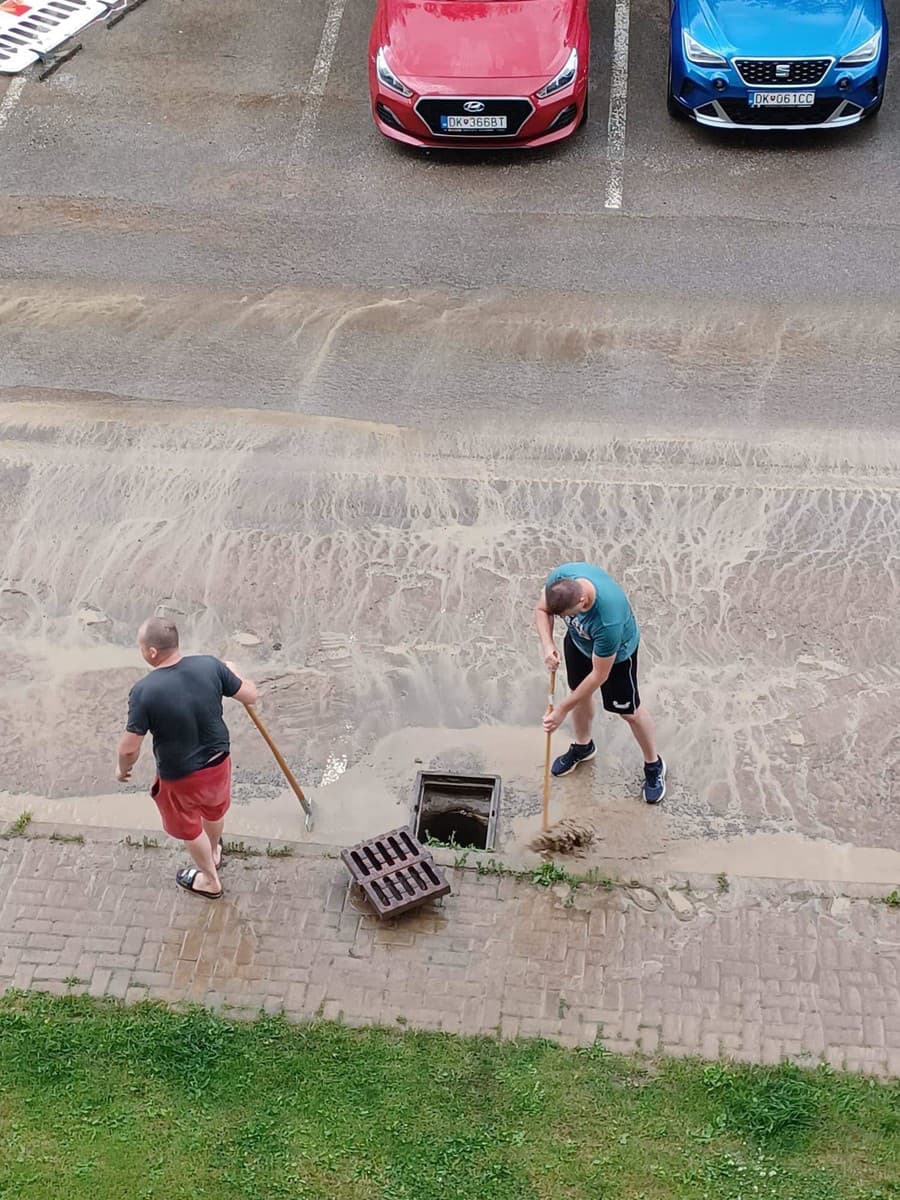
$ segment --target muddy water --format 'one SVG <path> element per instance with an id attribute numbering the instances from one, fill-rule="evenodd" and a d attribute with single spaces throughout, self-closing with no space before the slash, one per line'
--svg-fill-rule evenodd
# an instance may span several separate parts
<path id="1" fill-rule="evenodd" d="M 109 394 L 211 407 L 252 406 L 365 419 L 376 409 L 410 426 L 439 428 L 514 414 L 520 428 L 551 413 L 566 420 L 626 413 L 631 430 L 715 429 L 744 421 L 752 430 L 804 424 L 815 431 L 859 425 L 892 431 L 896 426 L 892 382 L 900 369 L 895 309 L 881 304 L 816 303 L 808 296 L 760 305 L 722 295 L 672 295 L 653 286 L 641 293 L 555 290 L 543 284 L 482 289 L 362 287 L 358 284 L 232 289 L 231 278 L 209 285 L 162 286 L 140 276 L 132 287 L 103 283 L 104 272 L 131 279 L 137 263 L 132 253 L 119 275 L 110 256 L 91 259 L 90 269 L 71 269 L 70 280 L 0 280 L 0 320 L 5 336 L 2 384 L 67 391 L 74 385 Z M 177 236 L 233 255 L 236 246 L 245 246 L 247 281 L 271 255 L 270 247 L 255 256 L 245 213 L 220 213 L 215 221 L 161 208 L 45 197 L 24 204 L 0 196 L 0 234 L 12 239 L 63 229 L 118 245 L 116 234 Z M 331 260 L 325 276 L 333 282 L 338 265 Z M 166 257 L 166 278 L 176 266 Z"/>
<path id="2" fill-rule="evenodd" d="M 529 620 L 544 571 L 563 558 L 586 556 L 607 566 L 629 591 L 642 628 L 642 691 L 655 712 L 672 773 L 666 812 L 651 812 L 636 799 L 640 763 L 625 728 L 610 718 L 598 726 L 602 748 L 594 767 L 556 785 L 555 811 L 598 815 L 610 857 L 632 860 L 686 851 L 699 840 L 778 834 L 891 851 L 897 844 L 900 678 L 896 641 L 900 556 L 900 444 L 782 436 L 776 441 L 689 437 L 629 440 L 614 428 L 536 428 L 526 437 L 499 430 L 463 435 L 233 409 L 215 414 L 73 397 L 68 405 L 13 403 L 0 405 L 0 649 L 6 669 L 0 703 L 0 810 L 151 826 L 155 815 L 137 789 L 117 789 L 111 770 L 128 688 L 143 670 L 132 643 L 137 623 L 154 610 L 176 615 L 188 649 L 223 654 L 265 684 L 261 713 L 315 797 L 322 841 L 349 841 L 405 818 L 412 780 L 421 765 L 500 772 L 508 785 L 503 842 L 517 845 L 538 807 L 545 681 Z M 299 837 L 302 826 L 266 750 L 241 711 L 230 710 L 237 774 L 235 830 Z M 149 754 L 135 776 L 141 786 L 149 779 Z"/>

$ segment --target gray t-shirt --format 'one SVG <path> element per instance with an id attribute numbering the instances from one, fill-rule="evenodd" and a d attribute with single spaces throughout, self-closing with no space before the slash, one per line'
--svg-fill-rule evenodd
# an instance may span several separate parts
<path id="1" fill-rule="evenodd" d="M 229 751 L 230 739 L 222 714 L 222 698 L 232 696 L 240 689 L 242 682 L 223 662 L 212 656 L 186 656 L 172 666 L 156 668 L 132 687 L 129 697 L 127 731 L 139 735 L 152 734 L 154 754 L 160 778 L 168 780 L 180 779 L 205 766 L 216 756 Z"/>

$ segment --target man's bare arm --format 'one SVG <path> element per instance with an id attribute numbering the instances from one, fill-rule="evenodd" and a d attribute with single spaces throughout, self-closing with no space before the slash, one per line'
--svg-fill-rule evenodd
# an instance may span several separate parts
<path id="1" fill-rule="evenodd" d="M 258 688 L 254 681 L 243 678 L 237 670 L 234 662 L 226 661 L 225 664 L 237 677 L 241 679 L 241 686 L 237 692 L 232 695 L 232 698 L 246 705 L 251 705 L 256 703 L 258 699 Z"/>
<path id="2" fill-rule="evenodd" d="M 132 770 L 140 755 L 144 736 L 129 732 L 125 732 L 120 740 L 117 761 L 117 779 L 121 782 L 129 781 Z"/>
<path id="3" fill-rule="evenodd" d="M 601 658 L 592 654 L 592 671 L 579 685 L 544 716 L 543 725 L 546 732 L 551 733 L 557 729 L 571 710 L 580 702 L 592 696 L 607 679 L 615 661 L 615 656 Z"/>
<path id="4" fill-rule="evenodd" d="M 556 648 L 553 635 L 555 619 L 546 607 L 546 590 L 544 589 L 534 611 L 535 624 L 541 642 L 545 665 L 550 670 L 556 670 L 560 662 L 559 654 Z"/>
<path id="5" fill-rule="evenodd" d="M 233 698 L 246 705 L 251 705 L 256 703 L 258 699 L 258 688 L 254 681 L 248 679 L 244 679 L 238 692 L 234 694 Z"/>
<path id="6" fill-rule="evenodd" d="M 615 662 L 615 656 L 601 658 L 592 654 L 592 669 L 590 673 L 558 706 L 568 712 L 580 702 L 592 696 L 606 681 Z"/>

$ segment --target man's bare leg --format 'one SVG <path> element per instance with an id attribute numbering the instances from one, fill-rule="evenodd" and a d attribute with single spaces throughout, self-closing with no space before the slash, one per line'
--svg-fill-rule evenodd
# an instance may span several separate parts
<path id="1" fill-rule="evenodd" d="M 183 844 L 199 870 L 199 874 L 195 877 L 193 890 L 214 893 L 221 891 L 221 885 L 213 854 L 213 846 L 205 829 L 197 838 L 190 840 L 185 840 Z M 219 825 L 219 821 L 210 825 Z"/>
<path id="2" fill-rule="evenodd" d="M 593 698 L 587 698 L 575 706 L 571 711 L 574 739 L 575 743 L 579 745 L 587 745 L 591 740 L 591 730 L 595 709 Z"/>
<path id="3" fill-rule="evenodd" d="M 202 823 L 204 831 L 210 842 L 217 870 L 221 862 L 221 855 L 219 849 L 219 842 L 222 836 L 224 825 L 224 818 L 216 821 L 209 821 L 202 818 Z"/>
<path id="4" fill-rule="evenodd" d="M 657 763 L 658 755 L 655 740 L 655 731 L 654 724 L 651 714 L 642 704 L 634 714 L 622 714 L 622 719 L 627 722 L 642 752 L 645 764 Z"/>

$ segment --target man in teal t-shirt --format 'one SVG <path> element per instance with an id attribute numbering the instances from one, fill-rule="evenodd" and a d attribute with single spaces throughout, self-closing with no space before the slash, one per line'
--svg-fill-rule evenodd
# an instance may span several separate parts
<path id="1" fill-rule="evenodd" d="M 551 770 L 555 778 L 572 772 L 579 764 L 594 758 L 597 750 L 591 736 L 595 692 L 600 689 L 605 710 L 618 714 L 627 722 L 644 756 L 643 798 L 652 805 L 662 801 L 666 792 L 666 765 L 656 749 L 652 717 L 640 701 L 637 678 L 639 630 L 628 599 L 619 585 L 601 568 L 583 561 L 560 565 L 548 575 L 542 595 L 535 608 L 535 621 L 548 669 L 555 671 L 561 662 L 553 636 L 554 619 L 561 616 L 568 628 L 563 645 L 569 695 L 544 716 L 543 726 L 549 734 L 556 730 L 571 712 L 575 737 L 567 752 L 554 760 Z"/>

